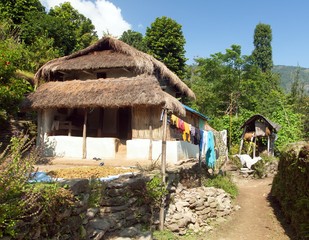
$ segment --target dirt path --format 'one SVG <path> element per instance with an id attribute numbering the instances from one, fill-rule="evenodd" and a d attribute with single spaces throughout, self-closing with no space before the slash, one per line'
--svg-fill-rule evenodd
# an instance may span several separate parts
<path id="1" fill-rule="evenodd" d="M 268 178 L 257 180 L 236 178 L 237 185 L 239 186 L 239 195 L 236 202 L 241 208 L 235 212 L 231 219 L 217 227 L 206 239 L 215 240 L 266 240 L 270 239 L 275 240 L 282 240 L 291 239 L 289 231 L 286 231 L 277 218 L 275 212 L 268 199 L 268 195 L 271 189 L 272 178 Z"/>

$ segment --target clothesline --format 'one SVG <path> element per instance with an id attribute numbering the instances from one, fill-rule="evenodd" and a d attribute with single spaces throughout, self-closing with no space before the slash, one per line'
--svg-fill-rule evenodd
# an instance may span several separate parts
<path id="1" fill-rule="evenodd" d="M 213 168 L 215 164 L 216 158 L 215 146 L 214 135 L 212 131 L 208 131 L 194 127 L 194 126 L 186 122 L 180 118 L 172 114 L 170 117 L 170 124 L 175 127 L 181 131 L 182 131 L 182 136 L 183 140 L 192 143 L 196 145 L 199 145 L 199 151 L 200 155 L 204 158 L 205 157 L 206 162 L 208 166 Z"/>

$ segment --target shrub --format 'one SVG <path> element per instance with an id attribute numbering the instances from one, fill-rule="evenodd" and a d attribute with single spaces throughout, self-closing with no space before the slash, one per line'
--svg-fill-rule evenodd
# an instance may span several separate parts
<path id="1" fill-rule="evenodd" d="M 203 185 L 206 187 L 213 187 L 222 189 L 226 192 L 230 194 L 232 198 L 236 198 L 236 197 L 238 194 L 238 189 L 235 183 L 234 183 L 229 175 L 226 175 L 224 176 L 220 174 L 216 175 L 214 175 L 214 176 L 208 179 L 203 180 Z"/>
<path id="2" fill-rule="evenodd" d="M 34 169 L 34 165 L 39 158 L 39 156 L 35 150 L 31 149 L 32 143 L 25 135 L 13 137 L 9 146 L 0 156 L 0 237 L 6 236 L 15 237 L 21 232 L 29 233 L 29 239 L 36 228 L 38 221 L 41 226 L 45 224 L 45 229 L 53 227 L 56 223 L 54 220 L 56 214 L 64 210 L 71 205 L 73 199 L 72 195 L 68 190 L 61 188 L 56 183 L 44 184 L 30 184 L 29 180 Z"/>
<path id="3" fill-rule="evenodd" d="M 309 239 L 309 225 L 308 221 L 309 217 L 309 193 L 308 189 L 309 183 L 309 142 L 299 142 L 289 146 L 283 151 L 279 161 L 278 172 L 274 179 L 271 191 L 272 195 L 280 204 L 285 216 L 297 233 L 297 239 Z"/>

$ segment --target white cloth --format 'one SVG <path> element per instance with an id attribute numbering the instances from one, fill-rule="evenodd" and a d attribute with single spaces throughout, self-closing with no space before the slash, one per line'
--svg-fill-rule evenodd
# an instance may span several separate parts
<path id="1" fill-rule="evenodd" d="M 242 155 L 237 154 L 236 156 L 240 159 L 242 165 L 247 167 L 247 168 L 251 169 L 252 164 L 253 165 L 260 160 L 262 160 L 262 158 L 260 157 L 254 157 L 253 159 L 247 154 L 240 154 Z"/>

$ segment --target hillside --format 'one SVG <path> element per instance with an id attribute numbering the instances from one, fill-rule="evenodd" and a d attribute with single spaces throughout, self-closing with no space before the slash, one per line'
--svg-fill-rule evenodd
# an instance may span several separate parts
<path id="1" fill-rule="evenodd" d="M 272 72 L 279 73 L 281 77 L 281 85 L 283 89 L 287 92 L 289 92 L 293 81 L 296 74 L 296 70 L 299 68 L 295 66 L 291 66 L 275 65 Z M 300 67 L 300 79 L 305 85 L 305 91 L 308 96 L 309 94 L 309 68 L 304 68 Z"/>

